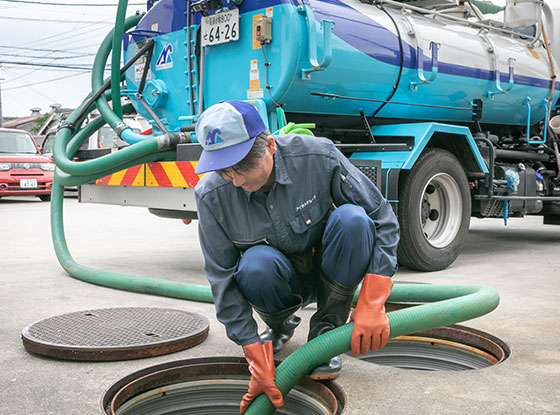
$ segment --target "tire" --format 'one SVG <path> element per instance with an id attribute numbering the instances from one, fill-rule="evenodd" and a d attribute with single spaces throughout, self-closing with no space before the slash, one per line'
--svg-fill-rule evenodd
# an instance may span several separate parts
<path id="1" fill-rule="evenodd" d="M 48 195 L 41 195 L 37 196 L 39 197 L 41 201 L 46 202 L 51 200 L 51 196 L 50 194 Z"/>
<path id="2" fill-rule="evenodd" d="M 428 149 L 421 156 L 411 170 L 404 173 L 399 186 L 399 197 L 398 216 L 401 234 L 398 250 L 398 259 L 400 264 L 412 269 L 422 271 L 435 271 L 444 269 L 453 263 L 462 250 L 469 227 L 471 212 L 471 203 L 470 190 L 466 175 L 458 159 L 450 152 L 440 149 Z"/>

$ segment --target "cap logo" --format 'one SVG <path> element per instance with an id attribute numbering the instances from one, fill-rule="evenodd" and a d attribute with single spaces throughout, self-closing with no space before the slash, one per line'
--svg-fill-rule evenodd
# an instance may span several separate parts
<path id="1" fill-rule="evenodd" d="M 222 131 L 218 128 L 216 128 L 210 132 L 207 136 L 205 144 L 206 146 L 213 145 L 219 143 L 224 141 L 220 138 L 218 134 Z"/>

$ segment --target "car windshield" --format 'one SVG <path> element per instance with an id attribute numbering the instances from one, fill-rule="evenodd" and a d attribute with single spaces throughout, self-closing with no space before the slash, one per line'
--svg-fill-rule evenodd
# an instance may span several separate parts
<path id="1" fill-rule="evenodd" d="M 36 147 L 33 141 L 30 136 L 24 133 L 16 132 L 7 132 L 3 131 L 5 132 L 0 132 L 0 152 L 5 153 L 26 153 L 35 154 L 38 152 Z"/>
<path id="2" fill-rule="evenodd" d="M 98 144 L 103 144 L 101 145 L 105 148 L 109 148 L 113 147 L 113 142 L 116 135 L 112 128 L 108 126 L 104 126 L 99 130 L 98 135 Z"/>
<path id="3" fill-rule="evenodd" d="M 46 154 L 52 154 L 53 152 L 55 135 L 50 135 L 52 136 L 47 137 L 43 143 L 43 153 Z"/>
<path id="4" fill-rule="evenodd" d="M 112 128 L 108 126 L 103 126 L 98 132 L 98 148 L 109 148 L 116 147 L 117 145 L 118 136 L 117 135 Z M 132 128 L 133 131 L 138 134 L 140 133 L 140 129 L 136 128 Z"/>

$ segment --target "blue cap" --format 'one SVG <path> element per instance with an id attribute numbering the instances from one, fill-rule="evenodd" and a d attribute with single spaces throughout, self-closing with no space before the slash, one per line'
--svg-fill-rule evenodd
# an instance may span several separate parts
<path id="1" fill-rule="evenodd" d="M 252 104 L 241 101 L 229 101 L 216 104 L 203 111 L 195 127 L 196 136 L 203 149 L 201 156 L 195 170 L 197 174 L 218 170 L 230 167 L 241 161 L 248 153 L 252 147 L 256 137 L 266 129 L 265 125 L 257 110 Z"/>

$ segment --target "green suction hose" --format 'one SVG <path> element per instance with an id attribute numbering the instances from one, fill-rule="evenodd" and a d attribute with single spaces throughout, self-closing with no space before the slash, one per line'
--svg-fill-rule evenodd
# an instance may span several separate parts
<path id="1" fill-rule="evenodd" d="M 153 278 L 148 278 L 97 270 L 82 266 L 75 262 L 70 253 L 66 244 L 63 227 L 63 186 L 55 184 L 52 191 L 51 206 L 51 228 L 53 243 L 58 260 L 67 273 L 80 280 L 107 287 L 142 293 L 203 302 L 213 302 L 213 298 L 209 287 L 175 282 Z"/>
<path id="2" fill-rule="evenodd" d="M 125 29 L 125 19 L 128 0 L 121 0 L 118 4 L 114 30 L 115 36 L 113 36 L 112 46 L 111 71 L 111 95 L 113 106 L 113 110 L 116 116 L 120 119 L 122 119 L 121 97 L 119 88 L 118 87 L 120 80 L 120 73 L 119 73 L 121 53 L 122 35 L 118 36 L 118 34 L 124 33 Z"/>
<path id="3" fill-rule="evenodd" d="M 149 138 L 119 151 L 96 159 L 80 162 L 73 162 L 72 159 L 80 146 L 89 136 L 100 128 L 107 122 L 114 128 L 123 121 L 110 109 L 105 92 L 94 101 L 103 116 L 94 120 L 84 128 L 76 132 L 69 128 L 62 128 L 57 135 L 54 148 L 54 157 L 57 166 L 53 183 L 51 206 L 51 228 L 53 243 L 58 260 L 64 269 L 72 276 L 82 280 L 113 288 L 190 300 L 212 302 L 212 295 L 207 286 L 201 286 L 177 283 L 151 278 L 145 278 L 102 271 L 81 266 L 74 261 L 70 254 L 65 241 L 63 222 L 63 198 L 64 186 L 80 185 L 131 166 L 156 161 L 175 160 L 175 153 L 171 151 L 160 151 L 164 147 L 159 138 Z M 138 15 L 132 16 L 121 22 L 125 17 L 121 15 L 116 26 L 122 28 L 112 30 L 105 38 L 96 56 L 92 74 L 93 92 L 103 87 L 103 71 L 108 57 L 111 51 L 111 39 L 122 39 L 123 32 L 135 26 L 142 17 Z M 87 100 L 95 94 L 91 93 L 84 101 L 67 119 L 67 125 L 75 124 L 79 126 L 87 114 L 92 110 L 93 106 L 86 108 Z M 112 79 L 122 79 L 118 64 L 113 66 Z M 123 113 L 130 113 L 134 108 L 129 104 L 122 108 Z M 111 93 L 116 89 L 112 81 Z"/>
<path id="4" fill-rule="evenodd" d="M 54 156 L 57 167 L 53 184 L 51 204 L 51 232 L 56 255 L 62 267 L 71 276 L 90 283 L 123 290 L 196 301 L 213 302 L 212 292 L 208 286 L 179 283 L 155 278 L 147 278 L 93 269 L 76 263 L 69 252 L 64 234 L 63 213 L 63 200 L 64 186 L 80 185 L 131 166 L 154 161 L 175 160 L 175 152 L 162 150 L 161 140 L 150 138 L 114 153 L 92 160 L 76 163 L 71 160 L 83 141 L 106 122 L 118 131 L 123 125 L 122 119 L 108 106 L 107 91 L 97 96 L 98 92 L 89 94 L 80 107 L 71 114 L 67 121 L 69 125 L 74 124 L 77 132 L 68 127 L 62 128 L 55 141 Z M 425 302 L 430 303 L 388 313 L 392 337 L 464 321 L 483 315 L 491 311 L 498 305 L 499 297 L 495 290 L 485 287 L 439 285 L 402 285 L 396 284 L 388 301 L 413 302 Z M 353 324 L 349 324 L 328 332 L 309 342 L 294 352 L 276 370 L 276 384 L 285 396 L 301 378 L 319 364 L 350 349 L 350 341 Z M 101 91 L 103 83 L 103 69 L 111 49 L 111 39 L 121 39 L 124 31 L 136 25 L 142 16 L 132 16 L 123 21 L 124 16 L 119 13 L 115 30 L 108 35 L 102 44 L 95 60 L 92 81 L 93 91 Z M 248 409 L 247 414 L 272 414 L 275 410 L 266 396 L 261 394 Z M 94 108 L 87 102 L 95 97 L 95 104 L 103 116 L 79 130 L 86 115 Z M 113 64 L 111 94 L 114 102 L 121 95 L 116 95 L 116 79 L 121 80 L 120 69 Z M 281 124 L 285 132 L 300 132 L 314 126 L 286 124 L 284 120 Z M 129 104 L 122 107 L 122 114 L 133 110 Z M 126 4 L 126 0 L 121 0 L 119 5 Z"/>
<path id="5" fill-rule="evenodd" d="M 387 301 L 400 302 L 435 302 L 386 313 L 390 323 L 390 338 L 397 337 L 403 335 L 460 322 L 481 316 L 495 309 L 499 302 L 499 296 L 495 290 L 488 287 L 449 285 L 430 285 L 416 284 L 410 285 L 396 284 Z M 275 383 L 284 396 L 296 385 L 303 376 L 319 365 L 335 356 L 349 351 L 353 324 L 351 323 L 328 332 L 303 345 L 289 356 L 277 367 Z M 276 411 L 265 394 L 256 398 L 246 413 L 248 415 L 265 415 L 272 414 Z"/>

